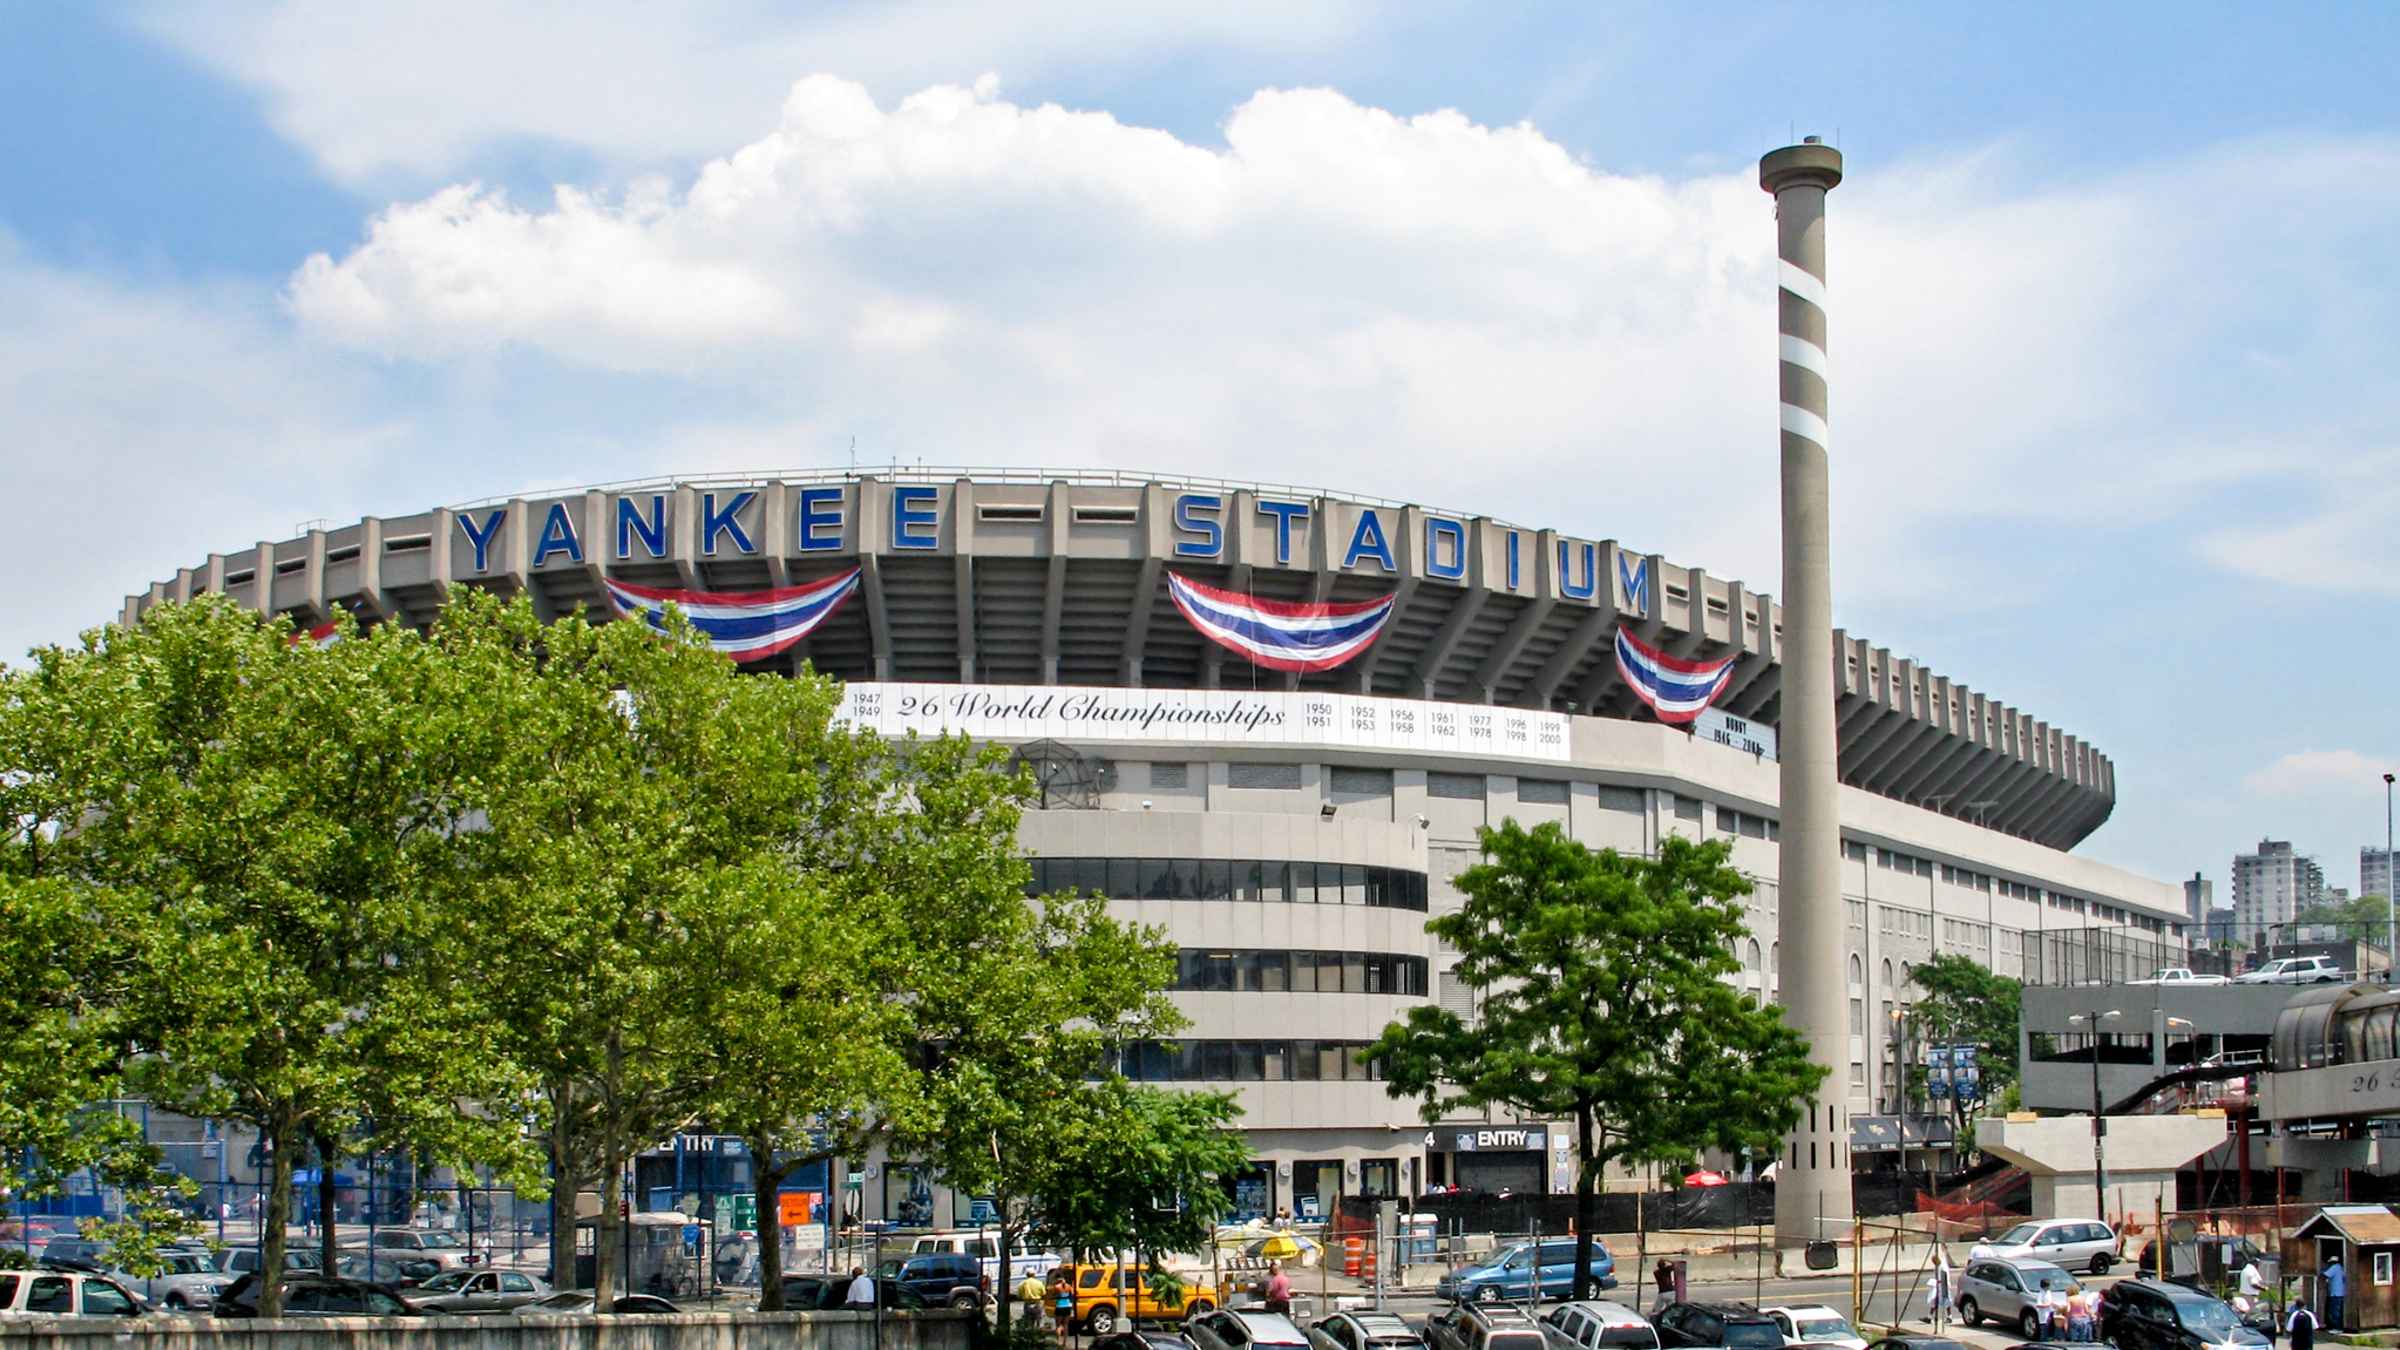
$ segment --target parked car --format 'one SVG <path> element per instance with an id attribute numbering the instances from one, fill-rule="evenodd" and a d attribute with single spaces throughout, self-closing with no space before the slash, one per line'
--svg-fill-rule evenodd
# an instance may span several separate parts
<path id="1" fill-rule="evenodd" d="M 2201 974 L 2184 967 L 2170 967 L 2154 970 L 2150 976 L 2129 981 L 2133 985 L 2162 985 L 2207 986 L 2223 985 L 2228 983 L 2227 976 L 2212 974 Z"/>
<path id="2" fill-rule="evenodd" d="M 372 1282 L 309 1274 L 288 1275 L 282 1282 L 283 1317 L 305 1318 L 364 1316 L 412 1316 L 419 1311 L 395 1290 Z M 212 1313 L 219 1318 L 258 1318 L 262 1285 L 258 1271 L 242 1275 L 220 1296 Z"/>
<path id="3" fill-rule="evenodd" d="M 999 1232 L 995 1229 L 981 1230 L 958 1230 L 930 1233 L 919 1236 L 912 1246 L 911 1255 L 955 1254 L 973 1257 L 981 1264 L 985 1278 L 995 1287 L 1001 1276 L 999 1256 Z M 1021 1281 L 1029 1274 L 1046 1280 L 1050 1270 L 1060 1263 L 1061 1257 L 1021 1241 L 1010 1250 L 1007 1276 L 1011 1281 Z"/>
<path id="4" fill-rule="evenodd" d="M 554 1315 L 583 1315 L 592 1313 L 596 1303 L 595 1292 L 587 1290 L 559 1291 L 539 1300 L 517 1306 L 512 1312 L 519 1317 Z M 681 1309 L 668 1300 L 651 1295 L 629 1294 L 613 1299 L 611 1310 L 616 1315 L 656 1315 L 680 1313 Z"/>
<path id="5" fill-rule="evenodd" d="M 1947 1338 L 1925 1335 L 1888 1337 L 1875 1341 L 1869 1350 L 1972 1350 L 1972 1348 L 1959 1341 Z"/>
<path id="6" fill-rule="evenodd" d="M 2027 1341 L 2039 1340 L 2043 1327 L 2035 1305 L 2039 1292 L 2046 1285 L 2061 1301 L 2074 1279 L 2061 1267 L 2048 1261 L 2022 1257 L 2013 1258 L 1993 1257 L 1968 1260 L 1956 1278 L 1955 1307 L 1962 1321 L 1971 1328 L 1988 1318 L 2012 1324 Z"/>
<path id="7" fill-rule="evenodd" d="M 1685 1301 L 1670 1303 L 1653 1319 L 1662 1347 L 1726 1347 L 1730 1350 L 1783 1350 L 1784 1335 L 1773 1319 L 1747 1304 Z"/>
<path id="8" fill-rule="evenodd" d="M 342 1277 L 384 1283 L 400 1288 L 415 1287 L 443 1270 L 438 1262 L 419 1256 L 378 1251 L 352 1251 L 337 1258 L 333 1274 Z"/>
<path id="9" fill-rule="evenodd" d="M 1191 1341 L 1179 1333 L 1154 1330 L 1127 1330 L 1096 1342 L 1091 1350 L 1196 1350 Z"/>
<path id="10" fill-rule="evenodd" d="M 980 1262 L 974 1256 L 952 1253 L 934 1253 L 907 1258 L 890 1278 L 901 1291 L 915 1294 L 929 1304 L 968 1308 L 980 1306 L 989 1289 L 989 1281 Z"/>
<path id="11" fill-rule="evenodd" d="M 411 1257 L 432 1264 L 435 1270 L 459 1268 L 476 1264 L 474 1253 L 457 1234 L 440 1229 L 390 1228 L 356 1233 L 345 1237 L 344 1246 L 370 1246 L 377 1252 Z"/>
<path id="12" fill-rule="evenodd" d="M 215 1263 L 220 1271 L 235 1276 L 256 1272 L 263 1262 L 262 1248 L 252 1247 L 223 1247 L 215 1252 Z M 319 1253 L 313 1249 L 303 1249 L 295 1245 L 286 1247 L 283 1257 L 285 1269 L 289 1272 L 319 1272 Z"/>
<path id="13" fill-rule="evenodd" d="M 103 1264 L 108 1256 L 105 1245 L 74 1235 L 59 1235 L 51 1238 L 43 1247 L 40 1259 L 45 1262 L 60 1263 L 97 1267 Z"/>
<path id="14" fill-rule="evenodd" d="M 1307 1340 L 1314 1350 L 1426 1350 L 1424 1340 L 1397 1315 L 1374 1312 L 1340 1312 L 1318 1320 L 1307 1332 Z"/>
<path id="15" fill-rule="evenodd" d="M 2226 1302 L 2184 1286 L 2151 1279 L 2128 1279 L 2108 1288 L 2102 1304 L 2100 1336 L 2123 1350 L 2199 1350 L 2229 1346 L 2265 1346 L 2269 1339 L 2245 1324 Z"/>
<path id="16" fill-rule="evenodd" d="M 1970 1260 L 1988 1258 L 2030 1258 L 2097 1275 L 2105 1274 L 2117 1259 L 2118 1236 L 2108 1224 L 2094 1220 L 2058 1219 L 2020 1222 L 1997 1237 L 1969 1249 Z"/>
<path id="17" fill-rule="evenodd" d="M 1284 1314 L 1237 1310 L 1219 1310 L 1189 1319 L 1184 1332 L 1196 1350 L 1309 1350 L 1309 1342 L 1299 1326 Z"/>
<path id="18" fill-rule="evenodd" d="M 1824 1305 L 1778 1305 L 1759 1309 L 1775 1322 L 1786 1347 L 1809 1345 L 1835 1347 L 1839 1350 L 1867 1350 L 1866 1340 L 1843 1315 Z"/>
<path id="19" fill-rule="evenodd" d="M 1203 1279 L 1186 1279 L 1171 1299 L 1161 1299 L 1143 1269 L 1129 1264 L 1113 1265 L 1091 1264 L 1067 1268 L 1074 1299 L 1075 1326 L 1095 1336 L 1110 1336 L 1128 1321 L 1191 1319 L 1218 1309 L 1220 1301 L 1216 1288 Z"/>
<path id="20" fill-rule="evenodd" d="M 141 1317 L 150 1314 L 142 1299 L 114 1278 L 94 1272 L 60 1269 L 0 1270 L 0 1318 L 53 1317 Z"/>
<path id="21" fill-rule="evenodd" d="M 529 1274 L 513 1270 L 457 1269 L 439 1273 L 418 1284 L 409 1296 L 418 1308 L 429 1314 L 449 1315 L 505 1312 L 553 1293 L 547 1282 Z"/>
<path id="22" fill-rule="evenodd" d="M 1446 1272 L 1437 1283 L 1436 1295 L 1451 1301 L 1499 1302 L 1571 1297 L 1574 1291 L 1577 1238 L 1545 1238 L 1538 1241 L 1517 1243 L 1497 1251 L 1483 1263 Z M 1595 1238 L 1589 1270 L 1598 1289 L 1616 1288 L 1615 1262 L 1605 1243 Z"/>
<path id="23" fill-rule="evenodd" d="M 1660 1350 L 1660 1339 L 1650 1322 L 1629 1306 L 1611 1301 L 1584 1300 L 1564 1303 L 1541 1318 L 1544 1338 L 1551 1350 L 1603 1350 L 1610 1347 L 1623 1347 L 1627 1350 Z"/>
<path id="24" fill-rule="evenodd" d="M 2275 958 L 2259 968 L 2236 977 L 2234 982 L 2240 984 L 2299 984 L 2340 981 L 2347 974 L 2330 958 L 2325 956 Z"/>
<path id="25" fill-rule="evenodd" d="M 175 1314 L 207 1311 L 233 1279 L 217 1269 L 207 1251 L 170 1249 L 159 1254 L 161 1269 L 157 1275 L 139 1276 L 114 1264 L 113 1258 L 104 1272 L 163 1311 Z"/>
<path id="26" fill-rule="evenodd" d="M 1430 1350 L 1546 1350 L 1547 1342 L 1540 1325 L 1519 1309 L 1503 1305 L 1459 1303 L 1426 1319 L 1425 1328 Z"/>

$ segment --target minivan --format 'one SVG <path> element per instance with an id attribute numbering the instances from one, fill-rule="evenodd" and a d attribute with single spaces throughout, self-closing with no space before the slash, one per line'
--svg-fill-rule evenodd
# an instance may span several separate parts
<path id="1" fill-rule="evenodd" d="M 1437 1284 L 1437 1295 L 1453 1302 L 1494 1302 L 1540 1298 L 1568 1298 L 1574 1293 L 1577 1238 L 1569 1237 L 1517 1243 L 1498 1251 L 1485 1263 L 1445 1273 Z M 1614 1260 L 1605 1243 L 1595 1237 L 1589 1270 L 1596 1288 L 1615 1288 Z"/>
<path id="2" fill-rule="evenodd" d="M 1970 1259 L 2001 1258 L 2029 1258 L 2054 1264 L 2070 1270 L 2085 1270 L 2094 1275 L 2104 1275 L 2117 1258 L 2118 1237 L 2108 1224 L 2092 1220 L 2060 1219 L 2021 1222 L 1998 1236 L 1971 1248 Z"/>

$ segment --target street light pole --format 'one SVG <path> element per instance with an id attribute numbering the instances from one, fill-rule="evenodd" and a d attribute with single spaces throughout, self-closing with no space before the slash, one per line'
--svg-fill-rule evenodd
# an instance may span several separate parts
<path id="1" fill-rule="evenodd" d="M 2387 945 L 2386 984 L 2392 983 L 2394 962 L 2400 959 L 2400 898 L 2395 898 L 2395 892 L 2400 892 L 2400 886 L 2394 883 L 2395 864 L 2393 853 L 2393 796 L 2395 775 L 2389 771 L 2383 775 L 2387 798 L 2387 848 L 2385 861 L 2387 902 Z"/>
<path id="2" fill-rule="evenodd" d="M 2095 1168 L 2095 1200 L 2101 1216 L 2105 1221 L 2107 1179 L 2104 1144 L 2106 1129 L 2099 1075 L 2100 1047 L 2100 1022 L 2121 1016 L 2121 1010 L 2111 1010 L 2104 1013 L 2095 1009 L 2086 1013 L 2074 1015 L 2069 1020 L 2088 1024 L 2092 1032 L 2091 1061 L 2092 1130 Z"/>

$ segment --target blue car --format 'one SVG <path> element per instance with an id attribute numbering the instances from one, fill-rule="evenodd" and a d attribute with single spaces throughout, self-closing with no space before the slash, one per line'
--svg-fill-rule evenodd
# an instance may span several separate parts
<path id="1" fill-rule="evenodd" d="M 1490 1303 L 1535 1299 L 1563 1299 L 1573 1295 L 1578 1239 L 1570 1237 L 1518 1243 L 1496 1252 L 1486 1263 L 1445 1273 L 1437 1285 L 1437 1295 L 1451 1301 Z M 1614 1259 L 1604 1242 L 1594 1238 L 1589 1271 L 1597 1288 L 1615 1288 Z"/>

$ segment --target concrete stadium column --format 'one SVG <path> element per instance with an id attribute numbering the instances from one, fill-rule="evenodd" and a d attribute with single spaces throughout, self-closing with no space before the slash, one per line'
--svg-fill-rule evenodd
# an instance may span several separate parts
<path id="1" fill-rule="evenodd" d="M 1847 1233 L 1853 1212 L 1847 1102 L 1850 1089 L 1844 918 L 1841 892 L 1835 665 L 1830 589 L 1824 214 L 1825 194 L 1842 180 L 1841 154 L 1813 138 L 1768 154 L 1760 163 L 1760 185 L 1775 197 L 1778 228 L 1784 639 L 1784 671 L 1779 742 L 1781 786 L 1779 862 L 1783 1005 L 1827 1073 L 1786 1144 L 1776 1186 L 1776 1242 L 1786 1247 Z"/>

